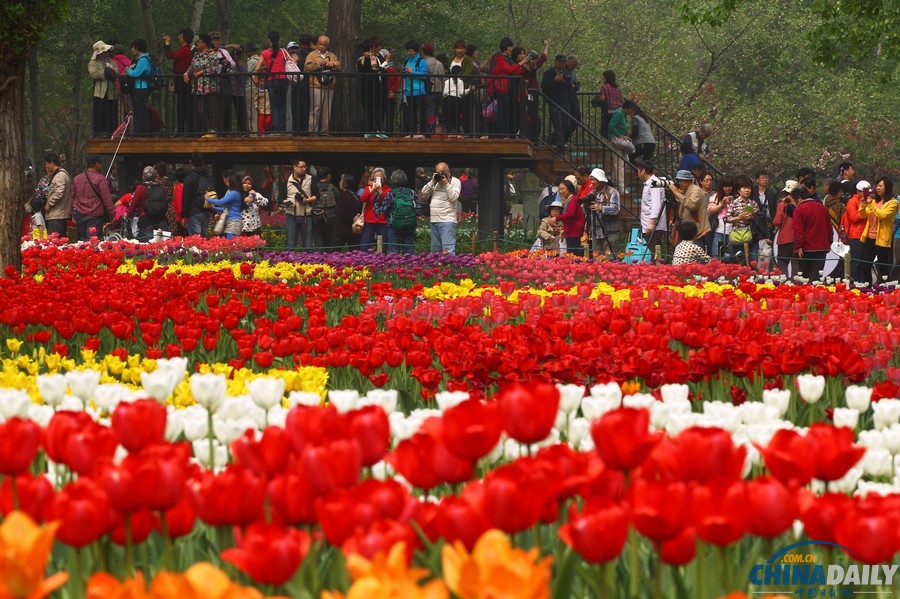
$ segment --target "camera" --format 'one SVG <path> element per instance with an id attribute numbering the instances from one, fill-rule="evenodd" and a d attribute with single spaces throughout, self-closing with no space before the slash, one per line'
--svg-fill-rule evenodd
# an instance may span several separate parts
<path id="1" fill-rule="evenodd" d="M 657 181 L 651 180 L 650 183 L 651 187 L 656 188 L 667 188 L 675 182 L 667 178 L 663 177 L 659 177 Z"/>
<path id="2" fill-rule="evenodd" d="M 442 181 L 445 177 L 444 173 L 440 172 L 436 172 L 433 176 L 435 182 L 437 182 Z"/>

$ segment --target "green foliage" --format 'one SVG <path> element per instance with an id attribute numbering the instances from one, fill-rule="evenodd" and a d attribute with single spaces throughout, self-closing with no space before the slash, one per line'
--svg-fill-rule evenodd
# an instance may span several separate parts
<path id="1" fill-rule="evenodd" d="M 47 27 L 62 16 L 68 0 L 21 0 L 0 2 L 0 22 L 4 23 L 0 31 L 0 60 L 6 60 L 14 56 L 23 57 Z"/>

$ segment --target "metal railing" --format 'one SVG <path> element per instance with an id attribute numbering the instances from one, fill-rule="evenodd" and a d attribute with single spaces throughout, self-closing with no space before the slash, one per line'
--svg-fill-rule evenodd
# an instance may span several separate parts
<path id="1" fill-rule="evenodd" d="M 682 157 L 680 149 L 682 139 L 651 116 L 647 114 L 647 122 L 657 143 L 653 159 L 657 173 L 674 176 Z M 598 134 L 601 130 L 602 109 L 591 104 L 592 99 L 597 97 L 597 92 L 580 92 L 576 94 L 583 125 Z M 723 176 L 722 172 L 706 159 L 702 161 L 708 172 L 712 173 L 717 180 Z"/>
<path id="2" fill-rule="evenodd" d="M 108 102 L 100 115 L 95 111 L 94 137 L 109 136 L 130 111 L 134 113 L 134 120 L 128 129 L 128 136 L 177 137 L 205 135 L 236 136 L 278 134 L 301 135 L 317 134 L 390 137 L 419 136 L 456 136 L 486 138 L 512 138 L 525 136 L 527 98 L 524 79 L 520 77 L 437 75 L 413 75 L 401 73 L 343 73 L 258 74 L 234 73 L 202 76 L 187 83 L 180 76 L 160 75 L 157 90 L 119 93 L 117 101 Z M 137 118 L 142 104 L 148 106 L 146 119 Z M 127 77 L 120 77 L 117 86 L 133 82 Z"/>

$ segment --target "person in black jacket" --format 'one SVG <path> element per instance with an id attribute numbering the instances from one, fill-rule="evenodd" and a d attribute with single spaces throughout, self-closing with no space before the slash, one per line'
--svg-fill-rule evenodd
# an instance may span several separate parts
<path id="1" fill-rule="evenodd" d="M 346 245 L 353 249 L 357 249 L 360 242 L 360 233 L 353 233 L 353 224 L 355 217 L 362 212 L 362 205 L 354 189 L 356 181 L 352 175 L 345 174 L 340 177 L 339 192 L 336 203 L 335 246 L 342 247 Z"/>
<path id="2" fill-rule="evenodd" d="M 204 206 L 206 192 L 215 190 L 215 185 L 205 165 L 202 153 L 196 152 L 191 155 L 190 162 L 194 169 L 187 176 L 184 182 L 182 199 L 181 220 L 183 225 L 188 231 L 188 235 L 200 235 L 204 237 L 208 235 L 210 216 L 209 209 Z"/>
<path id="3" fill-rule="evenodd" d="M 544 72 L 541 83 L 541 89 L 544 94 L 551 102 L 549 104 L 552 132 L 547 139 L 548 144 L 554 146 L 560 154 L 564 153 L 567 130 L 567 118 L 565 113 L 569 108 L 569 92 L 571 88 L 571 82 L 565 71 L 566 58 L 565 54 L 557 54 L 554 60 L 553 67 Z"/>
<path id="4" fill-rule="evenodd" d="M 756 200 L 758 225 L 754 229 L 754 235 L 757 246 L 752 253 L 754 257 L 758 254 L 758 250 L 762 249 L 763 242 L 768 241 L 770 248 L 774 238 L 774 231 L 773 222 L 778 202 L 775 190 L 769 188 L 769 175 L 766 170 L 762 169 L 756 172 L 753 198 Z"/>

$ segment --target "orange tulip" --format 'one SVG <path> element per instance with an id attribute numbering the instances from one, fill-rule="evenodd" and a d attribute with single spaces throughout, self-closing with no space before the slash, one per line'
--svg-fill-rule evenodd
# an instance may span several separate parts
<path id="1" fill-rule="evenodd" d="M 446 585 L 440 580 L 432 581 L 420 587 L 418 582 L 429 574 L 428 569 L 416 568 L 408 568 L 406 560 L 406 542 L 398 542 L 392 546 L 387 556 L 383 553 L 379 553 L 370 561 L 357 554 L 350 555 L 347 559 L 347 568 L 354 582 L 346 596 L 336 591 L 323 591 L 319 599 L 386 599 L 394 597 L 401 597 L 413 599 L 448 599 L 449 595 Z"/>
<path id="2" fill-rule="evenodd" d="M 223 571 L 208 563 L 202 562 L 191 567 L 183 574 L 167 572 L 160 572 L 153 580 L 148 593 L 143 575 L 139 573 L 122 583 L 110 575 L 103 573 L 93 575 L 88 583 L 87 599 L 264 599 L 264 595 L 259 590 L 249 587 L 244 587 L 230 580 Z"/>
<path id="3" fill-rule="evenodd" d="M 462 599 L 486 599 L 492 597 L 531 599 L 550 598 L 550 586 L 552 557 L 539 560 L 540 553 L 536 548 L 526 551 L 513 547 L 504 533 L 498 530 L 489 530 L 482 535 L 476 543 L 470 556 L 461 541 L 456 541 L 453 546 L 445 545 L 442 550 L 442 563 L 445 580 L 450 590 Z"/>
<path id="4" fill-rule="evenodd" d="M 15 511 L 9 514 L 0 526 L 0 597 L 8 597 L 34 599 L 41 599 L 65 583 L 69 575 L 62 571 L 45 579 L 46 566 L 59 522 L 38 526 L 25 512 Z"/>
<path id="5" fill-rule="evenodd" d="M 749 599 L 749 596 L 747 594 L 740 592 L 733 592 L 725 597 L 720 599 Z M 788 596 L 784 595 L 775 595 L 773 596 L 769 596 L 769 599 L 792 599 Z"/>

